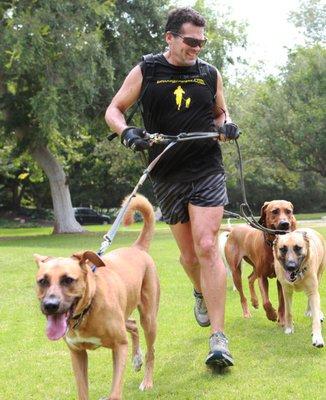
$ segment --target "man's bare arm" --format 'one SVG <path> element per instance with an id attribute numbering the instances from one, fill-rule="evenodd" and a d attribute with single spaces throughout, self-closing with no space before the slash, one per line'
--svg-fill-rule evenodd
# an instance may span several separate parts
<path id="1" fill-rule="evenodd" d="M 115 132 L 121 135 L 122 131 L 127 128 L 127 124 L 125 119 L 124 114 L 137 100 L 140 96 L 142 83 L 143 78 L 140 66 L 138 65 L 132 69 L 126 78 L 121 87 L 112 100 L 106 111 L 105 118 L 106 122 L 113 132 Z"/>
<path id="2" fill-rule="evenodd" d="M 226 104 L 224 96 L 223 85 L 223 83 L 221 75 L 217 69 L 217 87 L 216 92 L 215 113 L 215 117 L 214 121 L 216 126 L 220 127 L 226 122 L 231 122 L 231 120 Z"/>

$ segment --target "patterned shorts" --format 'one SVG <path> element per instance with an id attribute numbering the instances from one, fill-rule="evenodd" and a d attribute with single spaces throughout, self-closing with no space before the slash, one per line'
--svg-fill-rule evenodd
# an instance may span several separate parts
<path id="1" fill-rule="evenodd" d="M 179 222 L 184 223 L 188 222 L 189 220 L 188 204 L 203 207 L 210 207 L 223 206 L 228 204 L 228 199 L 224 173 L 219 173 L 207 177 L 203 177 L 192 181 L 171 183 L 167 182 L 153 182 L 153 187 L 155 196 L 160 206 L 163 218 L 166 223 L 173 225 Z"/>

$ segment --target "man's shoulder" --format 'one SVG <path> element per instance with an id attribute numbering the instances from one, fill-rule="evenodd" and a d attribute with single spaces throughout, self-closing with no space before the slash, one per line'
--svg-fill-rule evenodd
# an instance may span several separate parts
<path id="1" fill-rule="evenodd" d="M 148 65 L 156 63 L 161 63 L 164 61 L 164 57 L 162 53 L 152 54 L 154 53 L 150 53 L 142 56 L 140 61 L 139 64 L 141 66 L 145 64 Z"/>
<path id="2" fill-rule="evenodd" d="M 211 72 L 209 73 L 217 74 L 217 68 L 211 64 L 200 58 L 198 58 L 198 64 L 200 68 L 207 69 L 205 70 Z"/>

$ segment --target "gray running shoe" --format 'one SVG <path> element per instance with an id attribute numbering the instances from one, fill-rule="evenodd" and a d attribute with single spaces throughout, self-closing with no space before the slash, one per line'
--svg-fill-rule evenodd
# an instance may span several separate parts
<path id="1" fill-rule="evenodd" d="M 208 366 L 215 367 L 213 366 L 226 367 L 233 366 L 234 364 L 233 358 L 229 351 L 228 346 L 228 340 L 226 336 L 221 332 L 217 332 L 212 334 L 209 341 L 209 346 L 210 350 L 205 362 Z"/>
<path id="2" fill-rule="evenodd" d="M 195 304 L 194 309 L 194 313 L 197 323 L 202 327 L 207 327 L 211 324 L 210 323 L 205 302 L 202 294 L 198 292 L 194 289 Z"/>

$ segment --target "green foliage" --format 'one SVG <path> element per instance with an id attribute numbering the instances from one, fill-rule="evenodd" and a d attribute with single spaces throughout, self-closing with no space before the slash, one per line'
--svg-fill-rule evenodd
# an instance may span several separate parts
<path id="1" fill-rule="evenodd" d="M 23 127 L 26 144 L 38 141 L 45 143 L 51 140 L 54 132 L 59 131 L 61 135 L 74 135 L 81 127 L 89 124 L 89 119 L 95 100 L 100 95 L 100 90 L 109 89 L 112 81 L 112 69 L 103 45 L 100 25 L 112 10 L 113 1 L 103 2 L 84 0 L 77 3 L 60 0 L 55 2 L 46 0 L 35 1 L 23 0 L 13 4 L 4 15 L 0 29 L 1 40 L 0 47 L 0 73 L 5 82 L 0 105 L 6 114 L 4 123 L 8 133 Z M 28 138 L 25 132 L 28 128 Z"/>
<path id="2" fill-rule="evenodd" d="M 6 207 L 17 210 L 23 205 L 28 206 L 32 204 L 40 208 L 51 205 L 46 203 L 47 197 L 41 188 L 44 181 L 44 176 L 39 168 L 28 154 L 17 154 L 14 144 L 10 144 L 8 143 L 0 145 L 0 207 L 6 206 Z"/>
<path id="3" fill-rule="evenodd" d="M 311 171 L 319 173 L 322 177 L 326 177 L 326 169 L 323 161 L 326 150 L 326 138 L 324 134 L 326 128 L 324 111 L 326 104 L 326 81 L 325 77 L 326 69 L 326 49 L 317 45 L 311 48 L 301 48 L 293 51 L 279 81 L 271 79 L 261 86 L 261 90 L 256 95 L 256 103 L 251 110 L 256 118 L 250 123 L 256 132 L 264 132 L 264 147 L 257 146 L 257 150 L 262 156 L 272 157 L 280 162 L 292 171 Z"/>
<path id="4" fill-rule="evenodd" d="M 325 199 L 325 164 L 323 160 L 326 149 L 325 120 L 326 85 L 325 80 L 326 64 L 325 49 L 318 45 L 308 48 L 299 48 L 291 52 L 288 63 L 278 80 L 271 76 L 261 83 L 249 76 L 229 90 L 231 114 L 244 132 L 239 141 L 242 151 L 248 200 L 257 208 L 263 201 L 278 198 L 285 198 L 295 203 L 296 211 L 311 210 L 318 211 L 326 208 Z M 239 201 L 239 186 L 234 178 L 238 174 L 237 156 L 234 152 L 226 152 L 225 158 L 226 168 L 232 179 L 228 181 L 230 188 L 230 197 L 233 204 Z"/>
<path id="5" fill-rule="evenodd" d="M 229 13 L 220 11 L 218 6 L 215 6 L 216 10 L 208 6 L 204 0 L 197 0 L 194 6 L 194 8 L 204 16 L 206 20 L 206 28 L 205 30 L 208 41 L 200 56 L 206 61 L 217 67 L 219 70 L 223 70 L 229 64 L 234 64 L 235 60 L 234 61 L 231 55 L 231 51 L 236 46 L 246 47 L 246 24 L 240 23 L 232 19 Z"/>
<path id="6" fill-rule="evenodd" d="M 325 24 L 326 16 L 326 5 L 324 1 L 320 0 L 300 0 L 300 7 L 298 11 L 292 11 L 290 14 L 290 20 L 294 23 L 297 28 L 303 32 L 308 43 L 325 43 L 326 37 L 326 28 Z"/>
<path id="7" fill-rule="evenodd" d="M 113 15 L 107 22 L 105 27 L 104 34 L 107 50 L 114 68 L 115 84 L 116 91 L 121 85 L 123 80 L 134 65 L 140 61 L 142 55 L 150 53 L 154 53 L 162 51 L 165 47 L 164 36 L 164 30 L 168 7 L 171 1 L 167 0 L 132 0 L 128 1 L 116 1 Z"/>

